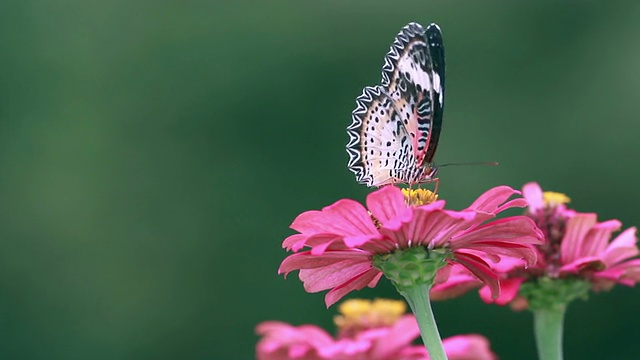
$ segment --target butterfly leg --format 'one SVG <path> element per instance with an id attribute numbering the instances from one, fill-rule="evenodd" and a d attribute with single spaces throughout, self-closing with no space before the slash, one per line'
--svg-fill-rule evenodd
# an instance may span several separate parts
<path id="1" fill-rule="evenodd" d="M 420 186 L 420 184 L 426 184 L 435 183 L 434 189 L 433 192 L 432 190 L 433 194 L 437 194 L 439 186 L 439 178 L 432 178 L 432 179 L 421 181 L 423 182 L 418 183 L 418 189 Z M 411 185 L 410 186 L 411 188 Z"/>

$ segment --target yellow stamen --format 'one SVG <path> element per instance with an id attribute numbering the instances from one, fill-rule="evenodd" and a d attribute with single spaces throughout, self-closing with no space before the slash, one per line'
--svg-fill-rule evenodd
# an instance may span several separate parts
<path id="1" fill-rule="evenodd" d="M 334 322 L 343 335 L 352 334 L 365 329 L 388 326 L 394 324 L 406 311 L 406 305 L 403 301 L 386 299 L 376 299 L 373 301 L 361 299 L 352 299 L 344 302 L 338 307 L 341 314 L 334 317 Z"/>
<path id="2" fill-rule="evenodd" d="M 429 204 L 434 202 L 438 199 L 438 195 L 428 190 L 424 189 L 402 189 L 402 192 L 405 197 L 406 203 L 411 206 L 417 206 Z"/>
<path id="3" fill-rule="evenodd" d="M 543 195 L 545 204 L 549 206 L 556 206 L 562 204 L 566 204 L 570 202 L 571 201 L 569 197 L 563 193 L 547 191 Z"/>

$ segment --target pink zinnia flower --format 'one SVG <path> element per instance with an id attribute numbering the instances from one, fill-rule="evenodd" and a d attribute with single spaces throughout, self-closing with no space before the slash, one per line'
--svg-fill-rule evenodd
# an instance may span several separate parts
<path id="1" fill-rule="evenodd" d="M 257 360 L 327 360 L 429 360 L 425 346 L 411 344 L 420 334 L 418 325 L 413 315 L 402 315 L 407 308 L 401 301 L 387 301 L 379 306 L 375 305 L 380 299 L 372 303 L 360 300 L 350 300 L 344 304 L 349 305 L 344 315 L 337 317 L 340 330 L 336 339 L 319 327 L 312 325 L 293 326 L 282 322 L 270 321 L 259 324 L 256 329 L 257 333 L 262 336 L 256 348 Z M 449 360 L 495 360 L 496 356 L 492 353 L 488 340 L 481 335 L 459 335 L 444 340 L 443 343 Z M 392 306 L 394 311 L 377 313 L 382 307 Z M 358 309 L 354 311 L 354 307 L 366 307 L 367 303 L 371 304 L 367 310 Z M 396 312 L 398 302 L 403 304 L 400 313 Z M 371 319 L 381 320 L 376 322 Z M 346 309 L 342 306 L 341 311 Z"/>
<path id="2" fill-rule="evenodd" d="M 408 192 L 407 198 L 396 186 L 386 186 L 368 195 L 366 208 L 354 200 L 343 199 L 319 211 L 307 211 L 297 217 L 290 226 L 299 233 L 286 238 L 282 246 L 297 253 L 287 257 L 280 266 L 279 273 L 287 273 L 300 269 L 299 276 L 308 292 L 315 292 L 330 289 L 325 298 L 326 305 L 330 306 L 350 291 L 375 286 L 382 275 L 381 270 L 373 265 L 376 259 L 407 249 L 420 248 L 431 254 L 444 254 L 447 264 L 438 272 L 435 282 L 442 282 L 447 279 L 452 265 L 457 264 L 463 266 L 490 288 L 494 297 L 499 293 L 498 278 L 486 260 L 497 263 L 503 255 L 518 258 L 531 265 L 536 262 L 536 254 L 531 245 L 541 243 L 542 235 L 530 218 L 517 216 L 490 221 L 499 213 L 513 207 L 522 207 L 527 204 L 523 198 L 508 199 L 519 192 L 505 186 L 496 187 L 483 194 L 467 208 L 461 211 L 446 210 L 444 201 L 440 200 L 429 203 L 422 198 L 427 193 L 423 190 Z"/>
<path id="3" fill-rule="evenodd" d="M 617 283 L 631 287 L 640 281 L 640 260 L 635 227 L 629 228 L 619 234 L 612 241 L 613 234 L 621 229 L 621 223 L 617 220 L 598 222 L 596 213 L 580 213 L 565 207 L 569 199 L 565 194 L 544 192 L 537 183 L 528 183 L 523 188 L 523 194 L 529 205 L 525 214 L 534 220 L 545 236 L 544 244 L 536 246 L 539 261 L 533 266 L 528 267 L 519 259 L 509 259 L 491 267 L 500 274 L 502 292 L 498 299 L 491 299 L 491 290 L 487 287 L 482 288 L 480 294 L 485 301 L 502 305 L 509 304 L 518 310 L 528 307 L 527 300 L 518 295 L 523 284 L 540 278 L 588 281 L 594 291 L 609 289 Z M 432 290 L 441 297 L 454 296 L 474 286 L 463 280 L 471 275 L 463 269 L 459 269 L 457 276 L 452 283 L 439 285 Z"/>

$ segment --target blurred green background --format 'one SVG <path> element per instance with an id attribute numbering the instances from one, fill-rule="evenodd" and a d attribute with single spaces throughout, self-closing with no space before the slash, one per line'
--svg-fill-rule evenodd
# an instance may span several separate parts
<path id="1" fill-rule="evenodd" d="M 447 59 L 447 92 L 445 118 L 437 162 L 500 161 L 500 167 L 454 167 L 441 170 L 440 194 L 454 210 L 464 207 L 483 191 L 500 183 L 518 187 L 534 179 L 547 189 L 569 193 L 577 210 L 598 212 L 601 219 L 620 218 L 626 227 L 640 224 L 638 181 L 640 78 L 640 3 L 636 1 L 582 2 L 539 1 L 535 2 L 337 1 L 56 1 L 1 1 L 0 7 L 0 359 L 252 359 L 256 338 L 252 328 L 261 321 L 275 319 L 297 324 L 314 323 L 330 329 L 335 308 L 325 310 L 322 294 L 306 294 L 295 273 L 287 281 L 275 273 L 286 253 L 279 247 L 291 221 L 302 211 L 320 208 L 344 197 L 362 200 L 370 190 L 357 184 L 346 168 L 346 127 L 361 88 L 378 83 L 383 57 L 397 32 L 409 21 L 440 23 L 444 33 Z M 566 358 L 637 359 L 640 289 L 619 287 L 570 306 L 566 326 Z M 483 304 L 474 292 L 459 299 L 436 304 L 435 311 L 444 336 L 473 332 L 485 333 L 502 359 L 536 359 L 530 314 Z M 378 288 L 351 295 L 398 297 L 386 280 Z"/>

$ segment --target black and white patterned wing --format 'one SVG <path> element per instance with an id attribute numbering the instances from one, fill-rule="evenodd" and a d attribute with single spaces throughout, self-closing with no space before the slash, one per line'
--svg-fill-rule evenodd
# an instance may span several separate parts
<path id="1" fill-rule="evenodd" d="M 397 35 L 385 59 L 382 74 L 382 81 L 380 86 L 365 88 L 362 95 L 356 99 L 357 106 L 353 113 L 353 123 L 347 128 L 350 139 L 346 149 L 350 156 L 349 169 L 355 173 L 358 181 L 369 186 L 378 186 L 400 182 L 412 184 L 428 180 L 431 163 L 440 131 L 442 116 L 444 65 L 444 53 L 432 50 L 438 48 L 442 49 L 442 36 L 434 36 L 436 31 L 440 35 L 439 28 L 434 23 L 425 30 L 419 24 L 410 23 Z M 442 62 L 435 65 L 432 56 L 441 56 Z"/>

